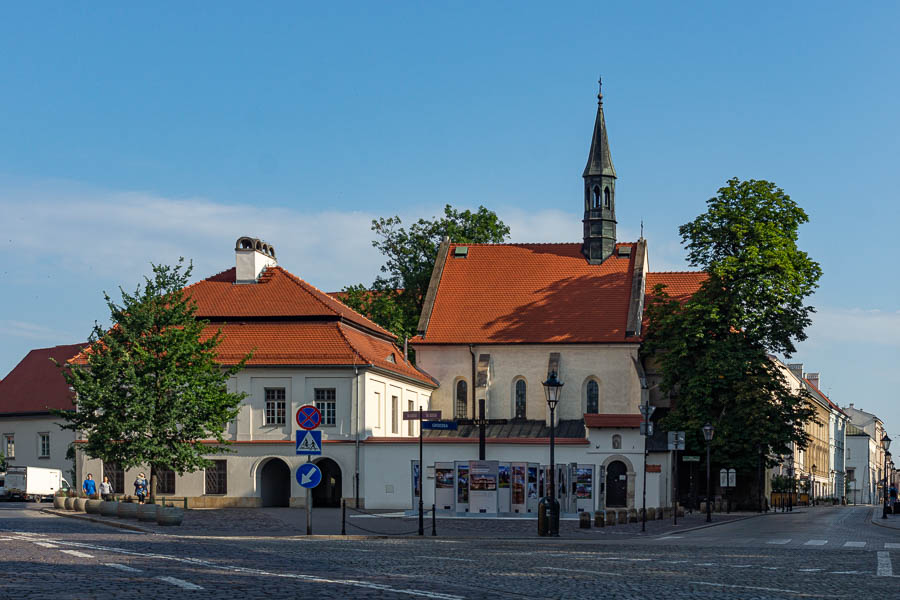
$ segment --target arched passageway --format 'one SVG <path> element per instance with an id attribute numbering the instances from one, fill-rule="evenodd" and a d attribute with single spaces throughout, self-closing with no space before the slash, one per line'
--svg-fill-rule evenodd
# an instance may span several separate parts
<path id="1" fill-rule="evenodd" d="M 341 470 L 338 464 L 333 460 L 329 458 L 322 458 L 314 462 L 322 473 L 322 479 L 319 485 L 312 489 L 312 503 L 313 507 L 339 507 L 341 502 L 342 492 L 342 479 Z"/>
<path id="2" fill-rule="evenodd" d="M 283 460 L 274 458 L 267 461 L 263 466 L 260 472 L 260 487 L 263 507 L 289 507 L 291 488 L 291 470 Z"/>

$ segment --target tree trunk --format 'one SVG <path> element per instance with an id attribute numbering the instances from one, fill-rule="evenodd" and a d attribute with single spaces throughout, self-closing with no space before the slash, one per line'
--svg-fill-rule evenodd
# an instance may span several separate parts
<path id="1" fill-rule="evenodd" d="M 155 466 L 151 464 L 150 468 L 149 499 L 150 504 L 156 504 L 157 477 L 157 470 Z"/>

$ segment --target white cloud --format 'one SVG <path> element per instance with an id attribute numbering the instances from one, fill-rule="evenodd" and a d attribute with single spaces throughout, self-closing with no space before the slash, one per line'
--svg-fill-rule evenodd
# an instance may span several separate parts
<path id="1" fill-rule="evenodd" d="M 900 311 L 891 312 L 873 309 L 819 307 L 813 318 L 813 325 L 806 331 L 812 344 L 853 343 L 878 344 L 892 346 L 900 346 Z"/>
<path id="2" fill-rule="evenodd" d="M 2 320 L 0 323 L 0 335 L 39 341 L 53 341 L 63 338 L 72 337 L 71 334 L 38 324 L 24 321 L 10 320 Z"/>

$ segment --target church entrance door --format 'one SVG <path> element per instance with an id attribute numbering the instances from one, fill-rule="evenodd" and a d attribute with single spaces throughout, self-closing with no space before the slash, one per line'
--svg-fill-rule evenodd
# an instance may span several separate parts
<path id="1" fill-rule="evenodd" d="M 606 503 L 606 507 L 625 507 L 627 495 L 627 469 L 625 464 L 620 461 L 614 461 L 607 466 L 606 473 L 606 486 L 607 490 Z"/>

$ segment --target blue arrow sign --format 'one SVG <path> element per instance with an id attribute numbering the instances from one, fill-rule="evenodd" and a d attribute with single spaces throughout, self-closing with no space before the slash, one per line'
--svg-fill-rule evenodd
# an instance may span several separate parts
<path id="1" fill-rule="evenodd" d="M 457 430 L 458 426 L 457 421 L 422 421 L 422 428 L 426 430 Z"/>
<path id="2" fill-rule="evenodd" d="M 315 488 L 321 481 L 322 475 L 320 469 L 312 463 L 304 463 L 297 469 L 296 478 L 300 485 L 305 488 Z"/>
<path id="3" fill-rule="evenodd" d="M 308 431 L 298 430 L 296 433 L 296 455 L 322 455 L 322 432 L 317 430 Z"/>

